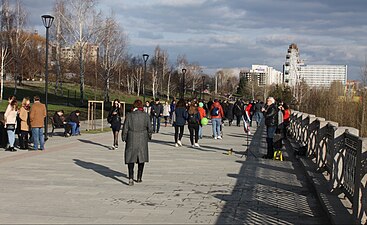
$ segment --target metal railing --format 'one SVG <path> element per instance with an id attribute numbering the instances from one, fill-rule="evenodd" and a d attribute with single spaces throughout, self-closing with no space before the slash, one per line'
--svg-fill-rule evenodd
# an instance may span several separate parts
<path id="1" fill-rule="evenodd" d="M 288 132 L 291 138 L 300 145 L 307 146 L 307 152 L 306 156 L 313 160 L 316 164 L 319 171 L 327 171 L 329 176 L 324 177 L 330 182 L 331 191 L 338 190 L 342 192 L 352 205 L 353 216 L 356 223 L 361 223 L 366 221 L 366 208 L 367 196 L 362 196 L 366 191 L 361 190 L 361 187 L 366 188 L 366 183 L 363 179 L 366 168 L 361 168 L 366 163 L 366 157 L 362 158 L 363 146 L 363 139 L 357 136 L 359 131 L 353 128 L 339 127 L 334 122 L 326 121 L 322 118 L 318 118 L 314 116 L 294 111 L 290 117 L 290 124 L 288 128 Z M 351 129 L 357 134 L 351 134 Z"/>

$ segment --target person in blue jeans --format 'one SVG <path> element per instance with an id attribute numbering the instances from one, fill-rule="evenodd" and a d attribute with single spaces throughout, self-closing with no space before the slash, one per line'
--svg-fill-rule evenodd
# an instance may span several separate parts
<path id="1" fill-rule="evenodd" d="M 222 139 L 221 132 L 221 125 L 222 119 L 224 116 L 224 112 L 222 107 L 220 104 L 218 99 L 215 99 L 210 109 L 210 114 L 212 123 L 213 135 L 214 139 Z"/>
<path id="2" fill-rule="evenodd" d="M 269 97 L 267 100 L 267 104 L 265 109 L 263 109 L 267 134 L 266 138 L 267 146 L 267 154 L 262 157 L 264 158 L 271 159 L 273 158 L 274 150 L 273 140 L 278 124 L 278 111 L 277 107 L 275 103 L 275 99 L 273 97 Z"/>
<path id="3" fill-rule="evenodd" d="M 46 114 L 46 109 L 45 105 L 40 102 L 40 100 L 39 96 L 34 96 L 34 102 L 30 110 L 30 114 L 29 115 L 33 141 L 34 145 L 34 150 L 45 150 L 44 143 L 44 125 Z M 40 145 L 40 148 L 38 148 L 38 145 Z"/>
<path id="4" fill-rule="evenodd" d="M 71 112 L 68 119 L 68 123 L 71 127 L 71 135 L 73 136 L 80 135 L 80 123 L 79 119 L 80 111 L 78 110 Z"/>
<path id="5" fill-rule="evenodd" d="M 38 128 L 31 128 L 33 140 L 34 146 L 34 150 L 44 150 L 44 128 L 42 127 Z M 41 147 L 39 148 L 38 149 L 38 144 Z"/>
<path id="6" fill-rule="evenodd" d="M 155 103 L 151 105 L 151 113 L 153 120 L 153 133 L 159 133 L 160 127 L 160 122 L 161 118 L 163 115 L 163 106 L 158 98 L 156 98 L 155 101 Z"/>

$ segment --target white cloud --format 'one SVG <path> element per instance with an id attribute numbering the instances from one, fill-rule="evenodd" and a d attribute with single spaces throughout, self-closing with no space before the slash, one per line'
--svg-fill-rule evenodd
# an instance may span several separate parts
<path id="1" fill-rule="evenodd" d="M 129 34 L 132 54 L 154 48 L 158 44 L 163 48 L 167 49 L 172 59 L 179 54 L 186 54 L 190 61 L 196 61 L 209 68 L 220 67 L 248 67 L 252 64 L 261 64 L 265 62 L 279 70 L 284 62 L 288 45 L 294 42 L 298 44 L 302 57 L 311 63 L 340 64 L 348 64 L 349 77 L 358 78 L 360 67 L 364 64 L 367 53 L 367 15 L 364 11 L 367 7 L 367 1 L 363 0 L 291 0 L 244 0 L 238 1 L 220 0 L 100 0 L 100 5 L 106 13 L 112 8 L 125 31 Z M 40 19 L 40 14 L 52 11 L 53 1 L 35 0 L 22 0 L 29 13 L 29 29 L 40 29 L 40 33 L 44 32 Z"/>

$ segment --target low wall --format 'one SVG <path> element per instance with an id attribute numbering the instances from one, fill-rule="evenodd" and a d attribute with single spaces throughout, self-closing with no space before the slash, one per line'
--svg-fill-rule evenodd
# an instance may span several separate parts
<path id="1" fill-rule="evenodd" d="M 307 151 L 306 156 L 316 164 L 318 171 L 327 172 L 325 178 L 327 179 L 329 192 L 342 193 L 351 206 L 350 210 L 355 224 L 365 224 L 367 220 L 367 215 L 366 211 L 367 205 L 367 139 L 359 138 L 359 130 L 351 127 L 346 127 L 338 126 L 338 123 L 326 120 L 317 116 L 295 111 L 291 115 L 290 120 L 290 124 L 288 128 L 288 132 L 293 140 L 301 146 L 307 146 Z"/>

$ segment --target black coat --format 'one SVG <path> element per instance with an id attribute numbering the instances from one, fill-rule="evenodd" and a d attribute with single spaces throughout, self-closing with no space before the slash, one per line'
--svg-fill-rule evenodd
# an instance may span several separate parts
<path id="1" fill-rule="evenodd" d="M 121 123 L 121 110 L 119 108 L 113 107 L 109 113 L 109 114 L 107 118 L 108 122 L 113 126 L 114 125 L 120 125 Z M 112 115 L 115 111 L 117 114 Z"/>
<path id="2" fill-rule="evenodd" d="M 122 135 L 122 141 L 126 142 L 125 149 L 125 163 L 137 163 L 137 162 L 141 163 L 149 161 L 148 149 L 148 144 L 149 138 L 152 133 L 152 124 L 151 126 L 149 115 L 143 111 L 136 110 L 132 112 L 127 115 L 123 126 Z"/>
<path id="3" fill-rule="evenodd" d="M 77 124 L 79 124 L 79 119 L 78 114 L 77 116 L 75 111 L 74 111 L 69 115 L 68 120 L 68 122 L 73 122 Z"/>
<path id="4" fill-rule="evenodd" d="M 226 118 L 229 120 L 233 120 L 234 118 L 233 112 L 234 106 L 232 103 L 228 103 L 228 104 L 225 111 Z"/>
<path id="5" fill-rule="evenodd" d="M 160 117 L 163 113 L 163 105 L 160 103 L 156 104 L 152 104 L 151 107 L 151 116 L 153 116 Z"/>
<path id="6" fill-rule="evenodd" d="M 265 120 L 265 125 L 268 126 L 278 126 L 278 110 L 276 104 L 270 104 L 272 105 L 268 106 L 264 114 Z"/>
<path id="7" fill-rule="evenodd" d="M 64 122 L 62 118 L 61 118 L 57 112 L 55 112 L 55 114 L 53 116 L 53 120 L 56 127 L 62 127 L 64 126 Z"/>
<path id="8" fill-rule="evenodd" d="M 244 113 L 244 104 L 240 101 L 236 101 L 236 102 L 233 107 L 233 114 L 237 116 L 242 116 Z"/>

